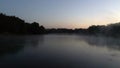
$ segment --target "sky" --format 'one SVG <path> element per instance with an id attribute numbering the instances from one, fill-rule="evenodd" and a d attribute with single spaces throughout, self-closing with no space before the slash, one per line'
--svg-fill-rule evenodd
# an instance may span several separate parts
<path id="1" fill-rule="evenodd" d="M 78 28 L 87 28 L 91 25 L 104 25 L 112 23 L 120 22 L 120 0 L 0 0 L 0 12 L 9 15 L 13 15 L 18 17 L 26 21 L 31 23 L 35 21 L 36 22 L 37 22 L 41 25 L 45 26 L 47 28 L 73 28 L 71 29 Z"/>

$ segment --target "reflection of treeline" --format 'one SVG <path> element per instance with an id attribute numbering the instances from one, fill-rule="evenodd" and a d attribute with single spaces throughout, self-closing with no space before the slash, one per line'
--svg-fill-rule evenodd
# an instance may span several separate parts
<path id="1" fill-rule="evenodd" d="M 64 28 L 54 29 L 55 28 L 51 29 L 46 29 L 42 26 L 38 26 L 40 25 L 36 22 L 31 23 L 27 23 L 23 20 L 17 17 L 13 16 L 6 16 L 6 15 L 1 13 L 0 16 L 0 33 L 4 34 L 8 33 L 6 34 L 40 34 L 49 33 L 47 34 L 52 33 L 67 33 L 71 34 L 72 33 L 79 34 L 94 35 L 100 35 L 111 36 L 118 37 L 120 34 L 120 23 L 110 24 L 106 26 L 102 25 L 93 25 L 86 29 L 81 29 L 83 28 L 77 29 L 72 30 L 74 29 L 68 29 Z"/>
<path id="2" fill-rule="evenodd" d="M 31 23 L 32 24 L 28 23 L 27 23 L 23 20 L 17 17 L 13 16 L 8 16 L 4 14 L 1 13 L 0 16 L 0 33 L 5 34 L 43 34 L 45 30 L 46 29 L 42 26 L 39 26 L 39 24 L 35 22 Z"/>
<path id="3" fill-rule="evenodd" d="M 101 37 L 91 36 L 80 36 L 80 39 L 84 40 L 86 42 L 90 45 L 92 46 L 103 47 L 107 47 L 109 49 L 120 50 L 120 39 L 119 38 L 109 37 L 103 37 L 99 36 Z"/>

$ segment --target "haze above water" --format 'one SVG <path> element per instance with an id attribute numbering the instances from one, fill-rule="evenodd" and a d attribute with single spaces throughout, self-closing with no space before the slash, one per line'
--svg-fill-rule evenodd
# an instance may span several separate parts
<path id="1" fill-rule="evenodd" d="M 66 35 L 62 34 L 64 35 L 44 35 L 20 36 L 0 36 L 0 68 L 8 67 L 11 68 L 33 68 L 120 68 L 120 39 L 107 37 L 99 37 L 89 36 L 71 35 Z"/>

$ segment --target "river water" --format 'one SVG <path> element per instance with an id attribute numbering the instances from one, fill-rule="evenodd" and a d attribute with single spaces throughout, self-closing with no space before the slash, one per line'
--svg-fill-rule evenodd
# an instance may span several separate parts
<path id="1" fill-rule="evenodd" d="M 120 39 L 116 38 L 104 37 L 86 36 L 76 35 L 63 35 L 65 34 L 59 35 L 52 34 L 50 35 L 39 35 L 21 36 L 0 36 L 0 68 L 120 68 Z"/>

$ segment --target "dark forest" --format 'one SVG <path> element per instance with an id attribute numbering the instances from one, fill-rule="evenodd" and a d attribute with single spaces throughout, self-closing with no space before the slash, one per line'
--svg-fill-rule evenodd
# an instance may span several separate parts
<path id="1" fill-rule="evenodd" d="M 120 35 L 120 23 L 117 23 L 105 25 L 92 25 L 90 26 L 86 29 L 81 28 L 77 29 L 79 28 L 75 29 L 71 29 L 61 28 L 55 28 L 47 29 L 42 25 L 38 25 L 40 24 L 36 22 L 30 23 L 28 23 L 18 17 L 14 16 L 9 16 L 5 14 L 1 13 L 0 14 L 0 34 L 13 34 L 24 35 L 28 34 L 26 35 L 31 34 L 44 34 L 59 33 L 74 34 L 78 34 L 89 35 L 100 36 L 98 35 L 104 36 L 119 37 Z"/>

